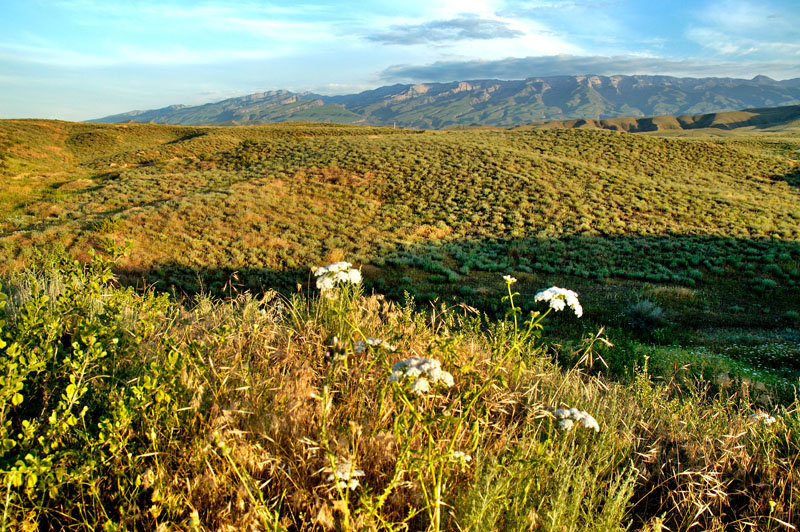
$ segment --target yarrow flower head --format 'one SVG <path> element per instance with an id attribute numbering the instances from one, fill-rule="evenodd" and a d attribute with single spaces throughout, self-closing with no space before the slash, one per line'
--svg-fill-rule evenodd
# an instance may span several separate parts
<path id="1" fill-rule="evenodd" d="M 577 317 L 581 317 L 583 313 L 582 307 L 578 299 L 577 293 L 571 290 L 553 286 L 549 288 L 538 292 L 533 299 L 536 301 L 544 301 L 548 302 L 550 307 L 557 311 L 563 310 L 567 305 L 572 309 Z"/>
<path id="2" fill-rule="evenodd" d="M 510 275 L 504 275 L 503 278 L 506 282 L 509 285 L 517 282 L 517 279 Z"/>
<path id="3" fill-rule="evenodd" d="M 597 432 L 599 432 L 600 428 L 598 423 L 595 418 L 586 412 L 579 410 L 576 408 L 560 408 L 556 409 L 551 409 L 554 416 L 558 420 L 559 428 L 562 430 L 567 431 L 571 430 L 576 422 L 580 423 L 586 428 L 593 429 Z"/>
<path id="4" fill-rule="evenodd" d="M 776 422 L 776 418 L 763 411 L 758 412 L 750 415 L 749 418 L 750 419 L 757 422 L 761 421 L 760 422 L 766 425 L 769 425 Z"/>
<path id="5" fill-rule="evenodd" d="M 316 286 L 326 298 L 331 299 L 335 298 L 334 288 L 337 284 L 344 283 L 359 284 L 362 280 L 362 276 L 360 270 L 352 268 L 352 264 L 348 262 L 337 262 L 327 266 L 316 268 L 313 274 L 317 277 Z"/>
<path id="6" fill-rule="evenodd" d="M 397 362 L 392 366 L 392 370 L 389 380 L 400 383 L 405 380 L 410 381 L 410 392 L 420 395 L 427 393 L 431 390 L 431 385 L 441 384 L 447 387 L 452 387 L 454 383 L 454 379 L 450 373 L 441 369 L 441 363 L 434 359 L 428 359 L 421 357 L 415 356 L 405 360 Z"/>
<path id="7" fill-rule="evenodd" d="M 328 475 L 327 480 L 330 481 L 335 481 L 335 488 L 340 489 L 347 489 L 354 490 L 360 485 L 358 477 L 363 477 L 365 474 L 363 470 L 353 468 L 352 463 L 345 461 L 338 463 L 335 471 L 333 471 Z M 327 470 L 331 471 L 329 467 Z"/>
<path id="8" fill-rule="evenodd" d="M 368 345 L 374 348 L 383 348 L 389 351 L 395 351 L 395 347 L 389 343 L 381 339 L 377 338 L 368 337 L 364 340 L 359 340 L 355 342 L 354 349 L 355 353 L 360 353 L 364 352 L 367 348 Z"/>
<path id="9" fill-rule="evenodd" d="M 464 464 L 471 461 L 472 459 L 471 455 L 462 451 L 453 451 L 450 456 L 452 461 L 457 462 Z"/>

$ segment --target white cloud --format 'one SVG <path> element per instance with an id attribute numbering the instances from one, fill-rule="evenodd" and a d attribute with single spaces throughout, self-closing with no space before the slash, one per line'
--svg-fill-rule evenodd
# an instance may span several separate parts
<path id="1" fill-rule="evenodd" d="M 0 59 L 13 62 L 20 62 L 69 67 L 100 67 L 114 64 L 114 60 L 108 57 L 69 50 L 55 46 L 37 46 L 12 43 L 0 43 Z"/>
<path id="2" fill-rule="evenodd" d="M 262 60 L 276 57 L 279 51 L 275 49 L 265 49 L 199 50 L 176 46 L 171 46 L 160 49 L 152 49 L 123 45 L 113 46 L 101 53 L 91 54 L 63 49 L 55 46 L 47 47 L 0 43 L 0 59 L 13 62 L 31 63 L 66 68 L 98 68 L 119 65 L 196 65 L 220 63 L 233 61 Z"/>
<path id="3" fill-rule="evenodd" d="M 329 83 L 323 85 L 301 89 L 298 91 L 302 92 L 306 91 L 323 95 L 330 95 L 353 94 L 376 88 L 374 84 L 356 83 Z"/>
<path id="4" fill-rule="evenodd" d="M 705 27 L 691 28 L 686 32 L 687 38 L 708 49 L 724 55 L 747 55 L 758 54 L 775 56 L 780 55 L 800 55 L 800 39 L 792 41 L 776 40 L 767 40 L 742 36 L 733 36 L 728 33 Z"/>
<path id="5" fill-rule="evenodd" d="M 706 48 L 710 49 L 722 54 L 746 53 L 741 40 L 734 41 L 731 36 L 722 32 L 706 27 L 690 28 L 686 33 L 687 38 Z M 753 52 L 752 47 L 748 51 Z"/>
<path id="6" fill-rule="evenodd" d="M 233 39 L 249 36 L 261 42 L 281 41 L 286 42 L 310 42 L 333 38 L 337 34 L 331 20 L 336 12 L 327 14 L 323 8 L 298 4 L 291 8 L 251 2 L 200 2 L 190 8 L 167 2 L 154 7 L 135 3 L 107 2 L 100 3 L 90 0 L 63 0 L 59 6 L 75 13 L 77 23 L 101 28 L 109 24 L 132 23 L 149 27 L 154 31 L 158 28 L 178 28 L 196 37 L 201 36 L 204 29 L 231 35 Z M 159 36 L 165 40 L 170 38 L 170 31 Z M 311 14 L 316 14 L 316 20 L 308 21 Z M 93 17 L 80 16 L 88 11 Z"/>
<path id="7" fill-rule="evenodd" d="M 246 61 L 270 59 L 278 55 L 277 51 L 264 49 L 200 50 L 173 46 L 162 49 L 151 49 L 123 46 L 114 48 L 114 60 L 117 64 L 121 63 L 129 64 L 164 65 L 196 65 L 220 63 L 234 61 Z"/>
<path id="8" fill-rule="evenodd" d="M 620 3 L 600 0 L 578 1 L 562 1 L 507 0 L 498 15 L 549 31 L 561 41 L 569 44 L 556 53 L 582 54 L 587 53 L 600 53 L 610 55 L 624 54 L 638 47 L 637 41 L 643 37 L 638 29 L 629 27 L 629 22 L 624 18 L 619 16 L 619 11 L 608 4 Z"/>
<path id="9" fill-rule="evenodd" d="M 521 55 L 547 55 L 584 53 L 583 49 L 568 40 L 568 35 L 562 35 L 538 21 L 495 15 L 493 3 L 490 7 L 472 5 L 473 12 L 454 14 L 454 18 L 436 19 L 420 19 L 402 24 L 390 19 L 376 20 L 369 32 L 364 33 L 365 39 L 389 45 L 402 45 L 411 53 L 431 59 L 477 58 L 492 59 L 507 57 L 510 49 Z M 444 6 L 438 10 L 443 13 L 455 9 Z"/>
<path id="10" fill-rule="evenodd" d="M 485 18 L 492 18 L 501 6 L 500 2 L 492 0 L 442 0 L 432 6 L 427 14 L 429 18 L 451 18 L 459 15 L 470 14 Z"/>
<path id="11" fill-rule="evenodd" d="M 483 18 L 470 14 L 451 19 L 435 20 L 421 24 L 411 25 L 394 25 L 387 31 L 380 31 L 366 36 L 368 40 L 385 44 L 405 45 L 435 43 L 448 43 L 465 40 L 484 40 L 516 38 L 525 34 L 518 29 L 511 28 L 508 22 L 492 19 Z"/>
<path id="12" fill-rule="evenodd" d="M 757 4 L 740 0 L 729 0 L 710 4 L 698 14 L 701 20 L 718 28 L 733 32 L 743 32 L 762 29 L 766 28 L 770 23 L 768 17 L 771 12 L 762 1 Z"/>
<path id="13" fill-rule="evenodd" d="M 202 27 L 233 34 L 244 33 L 267 40 L 307 41 L 333 38 L 335 33 L 328 23 L 292 20 L 291 16 L 301 14 L 290 10 L 258 9 L 243 10 L 224 6 L 207 5 L 190 8 L 161 7 L 156 10 L 150 10 L 150 14 L 172 20 L 180 20 L 183 24 L 190 23 L 195 27 Z"/>
<path id="14" fill-rule="evenodd" d="M 418 82 L 422 81 L 441 82 L 493 78 L 511 80 L 534 76 L 538 77 L 591 74 L 604 75 L 627 74 L 688 76 L 693 77 L 722 76 L 751 78 L 759 73 L 780 79 L 800 77 L 800 64 L 787 61 L 717 62 L 686 59 L 680 60 L 641 55 L 629 55 L 616 57 L 557 55 L 535 57 L 508 57 L 497 60 L 464 60 L 440 61 L 425 65 L 394 65 L 382 71 L 382 80 L 389 82 Z"/>
<path id="15" fill-rule="evenodd" d="M 366 10 L 355 17 L 351 14 L 325 17 L 332 7 L 297 4 L 289 8 L 253 2 L 201 2 L 191 8 L 170 1 L 157 7 L 140 3 L 101 2 L 90 0 L 63 0 L 57 5 L 76 14 L 90 12 L 101 17 L 83 17 L 84 23 L 99 27 L 120 25 L 128 33 L 132 27 L 148 28 L 148 32 L 156 37 L 145 40 L 135 33 L 133 38 L 123 36 L 114 44 L 82 50 L 56 42 L 33 43 L 36 46 L 5 45 L 14 60 L 49 65 L 87 68 L 126 64 L 147 65 L 198 65 L 234 61 L 253 61 L 348 49 L 369 51 L 362 37 L 371 36 L 402 39 L 391 31 L 428 27 L 444 23 L 481 21 L 484 27 L 455 31 L 444 27 L 435 40 L 421 38 L 409 46 L 409 60 L 432 60 L 479 56 L 485 60 L 507 57 L 510 48 L 523 55 L 579 54 L 584 51 L 539 22 L 496 15 L 501 5 L 498 0 L 445 0 L 429 5 L 409 6 L 410 18 L 380 16 Z M 161 31 L 174 26 L 181 32 Z"/>
<path id="16" fill-rule="evenodd" d="M 720 2 L 714 2 L 695 12 L 695 20 L 688 28 L 685 34 L 688 39 L 707 49 L 723 55 L 745 55 L 759 54 L 763 55 L 790 54 L 794 55 L 800 53 L 800 33 L 796 30 L 800 24 L 800 12 L 794 10 L 778 9 L 767 2 L 756 3 L 743 0 L 729 0 Z"/>

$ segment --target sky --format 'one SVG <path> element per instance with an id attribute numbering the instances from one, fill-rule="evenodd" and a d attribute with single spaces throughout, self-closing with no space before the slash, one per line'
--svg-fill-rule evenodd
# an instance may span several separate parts
<path id="1" fill-rule="evenodd" d="M 518 79 L 539 76 L 589 74 L 654 74 L 696 77 L 750 78 L 761 74 L 777 79 L 800 78 L 800 0 L 357 0 L 296 1 L 110 0 L 0 0 L 0 118 L 48 118 L 84 120 L 132 110 L 158 108 L 173 104 L 194 105 L 274 89 L 341 95 L 392 84 L 495 78 Z"/>

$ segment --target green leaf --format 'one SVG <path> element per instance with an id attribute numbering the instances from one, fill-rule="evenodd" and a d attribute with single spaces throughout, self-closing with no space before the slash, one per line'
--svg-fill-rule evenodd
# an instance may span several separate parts
<path id="1" fill-rule="evenodd" d="M 77 389 L 76 385 L 71 383 L 67 386 L 65 391 L 65 395 L 68 401 L 72 401 L 75 396 Z"/>

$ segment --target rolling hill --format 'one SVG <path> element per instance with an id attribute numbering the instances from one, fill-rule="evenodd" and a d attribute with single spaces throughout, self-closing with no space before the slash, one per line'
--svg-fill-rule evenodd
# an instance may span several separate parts
<path id="1" fill-rule="evenodd" d="M 14 120 L 0 122 L 0 174 L 4 175 L 0 217 L 0 252 L 4 269 L 28 262 L 34 250 L 62 248 L 81 258 L 92 248 L 131 243 L 131 253 L 117 265 L 131 279 L 142 278 L 189 292 L 202 289 L 219 292 L 235 271 L 240 285 L 255 290 L 271 285 L 289 287 L 306 280 L 309 266 L 344 258 L 364 265 L 366 280 L 397 298 L 407 291 L 424 300 L 447 294 L 484 307 L 497 299 L 481 289 L 488 274 L 511 271 L 525 280 L 520 289 L 569 276 L 573 285 L 597 295 L 598 307 L 586 308 L 589 316 L 605 307 L 623 311 L 632 294 L 664 284 L 705 291 L 685 313 L 686 323 L 791 325 L 800 279 L 799 146 L 794 135 L 675 139 L 587 129 L 430 131 L 303 123 L 234 127 L 180 126 L 141 124 L 97 124 Z"/>
<path id="2" fill-rule="evenodd" d="M 684 128 L 631 134 L 647 125 L 628 118 L 571 128 L 465 128 L 445 131 L 300 122 L 232 127 L 0 120 L 0 304 L 4 527 L 21 530 L 357 530 L 727 530 L 742 526 L 765 530 L 800 521 L 800 404 L 797 397 L 800 357 L 800 136 L 788 129 L 798 119 L 788 107 L 648 120 Z M 311 104 L 288 93 L 273 93 L 259 116 L 289 108 L 294 118 L 353 112 L 340 103 Z M 316 265 L 351 260 L 363 275 L 361 284 L 341 283 L 324 298 L 314 281 Z M 187 120 L 246 116 L 229 101 L 227 109 L 173 107 L 170 112 Z M 575 289 L 585 312 L 568 300 L 537 301 L 547 286 Z M 692 138 L 667 138 L 674 131 L 700 132 Z M 716 127 L 729 136 L 701 136 Z"/>
<path id="3" fill-rule="evenodd" d="M 594 120 L 586 119 L 542 122 L 532 125 L 538 128 L 594 128 L 634 133 L 664 131 L 713 129 L 726 130 L 759 130 L 782 131 L 800 128 L 800 105 L 772 108 L 761 108 L 736 111 L 701 114 L 702 115 L 660 116 L 640 118 L 630 117 Z"/>
<path id="4" fill-rule="evenodd" d="M 538 121 L 652 116 L 659 115 L 692 115 L 750 108 L 771 107 L 800 104 L 800 84 L 797 79 L 778 81 L 762 76 L 749 80 L 725 78 L 681 78 L 661 76 L 559 76 L 555 77 L 533 77 L 523 80 L 484 80 L 387 86 L 351 95 L 330 96 L 284 91 L 272 91 L 196 106 L 173 105 L 162 109 L 130 112 L 92 120 L 105 123 L 140 122 L 192 125 L 224 125 L 303 121 L 437 129 L 464 126 L 515 126 Z"/>
<path id="5" fill-rule="evenodd" d="M 118 486 L 137 486 L 157 473 L 176 501 L 173 522 L 188 523 L 188 496 L 227 508 L 245 477 L 255 489 L 270 488 L 270 500 L 297 489 L 294 474 L 276 488 L 270 472 L 228 460 L 258 455 L 265 464 L 279 455 L 287 471 L 307 460 L 307 448 L 286 456 L 298 434 L 291 415 L 305 403 L 308 437 L 319 437 L 323 402 L 313 395 L 334 389 L 333 415 L 340 434 L 359 438 L 365 465 L 376 455 L 367 424 L 397 431 L 388 453 L 393 456 L 408 427 L 393 422 L 368 400 L 388 398 L 386 378 L 399 358 L 420 354 L 440 360 L 474 404 L 478 389 L 499 400 L 464 425 L 464 448 L 485 460 L 471 445 L 479 419 L 508 419 L 496 434 L 506 440 L 526 418 L 533 428 L 519 437 L 540 449 L 520 476 L 517 500 L 531 501 L 529 480 L 564 471 L 537 500 L 554 501 L 575 470 L 553 466 L 538 438 L 546 428 L 570 460 L 578 442 L 540 424 L 547 412 L 531 404 L 575 404 L 597 415 L 605 445 L 577 458 L 588 470 L 606 472 L 591 491 L 604 495 L 619 471 L 630 471 L 614 528 L 603 524 L 596 530 L 643 529 L 630 516 L 682 528 L 700 498 L 675 502 L 678 489 L 717 502 L 721 478 L 731 494 L 723 509 L 732 521 L 744 518 L 769 526 L 774 515 L 796 522 L 797 384 L 800 373 L 800 166 L 800 142 L 794 132 L 683 139 L 596 129 L 473 129 L 435 131 L 308 123 L 229 127 L 0 120 L 0 280 L 8 367 L 5 401 L 23 429 L 6 452 L 19 467 L 43 447 L 57 467 L 72 467 L 78 476 L 39 475 L 30 483 L 47 496 L 33 499 L 9 482 L 17 523 L 38 511 L 60 530 L 68 512 L 94 523 L 75 491 L 95 489 L 88 479 L 114 479 L 105 490 L 109 509 L 128 499 L 131 521 L 151 529 L 153 512 L 139 513 L 140 501 L 156 500 L 155 489 L 125 500 Z M 318 296 L 312 267 L 349 260 L 364 274 L 362 286 L 333 301 Z M 543 317 L 534 294 L 551 285 L 577 291 L 584 313 L 550 312 L 541 327 L 514 324 Z M 173 478 L 204 478 L 212 462 L 221 481 L 198 494 Z M 283 514 L 308 515 L 315 503 L 298 495 L 295 505 Z M 264 420 L 289 419 L 284 436 L 272 437 Z M 317 482 L 327 460 L 320 455 L 303 474 Z M 86 406 L 60 407 L 80 383 Z M 108 441 L 123 443 L 141 462 L 118 462 L 121 452 Z M 622 442 L 618 463 L 610 470 L 606 446 Z M 652 467 L 653 446 L 661 444 L 664 467 Z M 242 415 L 233 422 L 219 405 L 233 405 Z M 776 415 L 770 427 L 757 416 L 766 407 Z M 587 486 L 582 479 L 574 489 L 582 506 Z M 756 482 L 738 485 L 744 467 Z M 373 471 L 360 479 L 372 486 L 380 476 Z M 482 486 L 509 473 L 505 464 Z M 710 463 L 720 474 L 697 476 Z M 66 421 L 55 431 L 51 411 Z M 712 514 L 700 526 L 714 531 Z M 731 466 L 733 447 L 742 453 Z M 593 510 L 585 523 L 599 522 Z M 457 426 L 446 416 L 442 428 Z"/>

